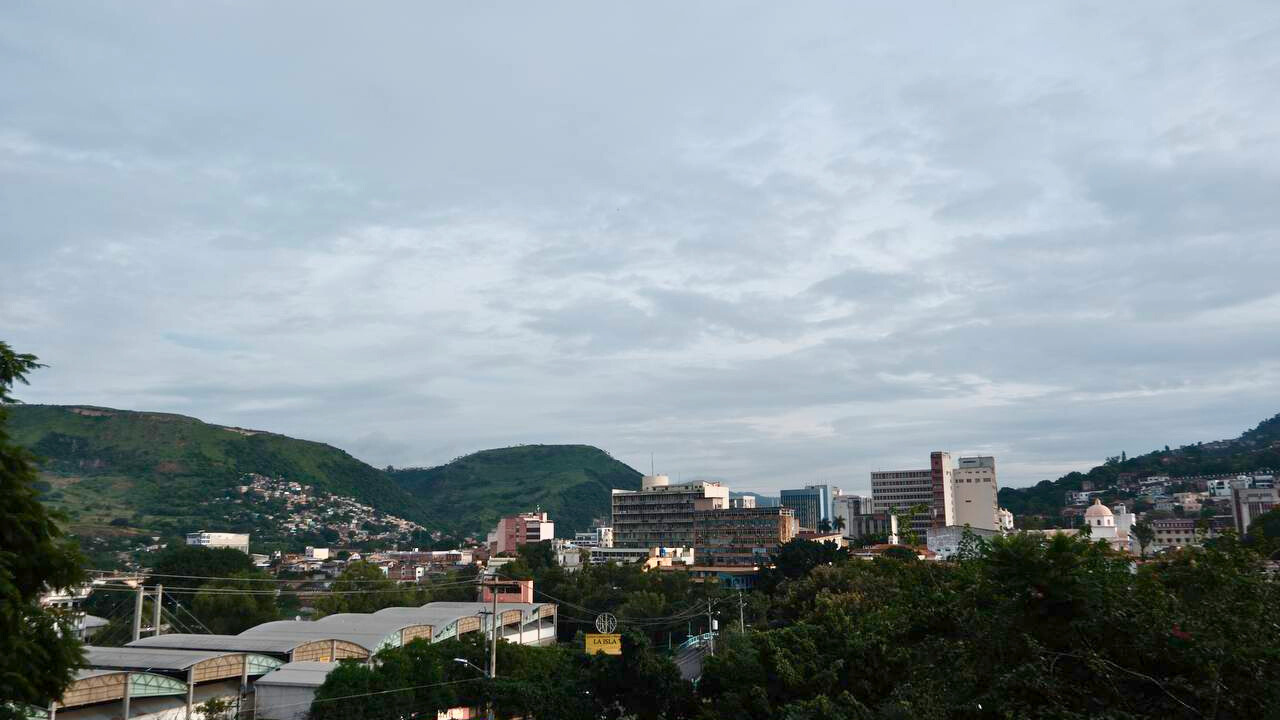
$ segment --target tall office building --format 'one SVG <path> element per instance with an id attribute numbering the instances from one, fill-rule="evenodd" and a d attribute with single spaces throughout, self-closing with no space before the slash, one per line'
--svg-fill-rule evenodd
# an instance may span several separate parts
<path id="1" fill-rule="evenodd" d="M 924 506 L 927 511 L 910 516 L 909 527 L 900 528 L 902 532 L 915 531 L 922 537 L 932 524 L 933 488 L 933 474 L 931 469 L 908 470 L 872 471 L 871 476 L 873 503 L 873 509 L 876 514 L 887 513 L 897 515 L 917 506 Z"/>
<path id="2" fill-rule="evenodd" d="M 826 484 L 820 485 L 808 485 L 801 489 L 781 490 L 781 506 L 791 508 L 794 512 L 797 521 L 801 529 L 816 530 L 821 520 L 825 520 L 829 522 L 833 519 L 830 489 Z"/>
<path id="3" fill-rule="evenodd" d="M 974 528 L 997 531 L 1001 526 L 995 458 L 991 456 L 963 457 L 954 462 L 949 452 L 937 451 L 931 453 L 929 469 L 882 471 L 872 472 L 873 510 L 878 513 L 887 512 L 898 514 L 913 507 L 925 506 L 928 512 L 912 515 L 909 529 L 921 534 L 931 528 L 969 525 Z"/>
<path id="4" fill-rule="evenodd" d="M 729 508 L 729 489 L 715 482 L 695 482 L 673 485 L 665 474 L 643 477 L 641 490 L 637 491 L 616 489 L 612 491 L 612 522 L 614 546 L 620 548 L 693 547 L 695 537 L 694 526 L 696 512 Z"/>
<path id="5" fill-rule="evenodd" d="M 932 499 L 931 509 L 932 511 L 931 526 L 935 528 L 947 527 L 955 524 L 955 505 L 953 476 L 954 468 L 949 452 L 933 451 L 930 460 Z"/>
<path id="6" fill-rule="evenodd" d="M 966 525 L 979 529 L 997 530 L 1001 527 L 997 495 L 998 489 L 995 460 L 993 456 L 960 457 L 952 474 L 955 515 L 952 524 L 960 526 Z"/>

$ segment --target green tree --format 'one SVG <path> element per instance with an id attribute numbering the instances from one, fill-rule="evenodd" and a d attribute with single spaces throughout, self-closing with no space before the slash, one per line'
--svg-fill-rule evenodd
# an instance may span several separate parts
<path id="1" fill-rule="evenodd" d="M 231 548 L 214 548 L 186 545 L 183 541 L 175 539 L 170 541 L 167 547 L 157 555 L 152 564 L 151 582 L 176 587 L 195 588 L 205 584 L 207 578 L 253 577 L 256 571 L 251 558 L 241 551 Z"/>
<path id="2" fill-rule="evenodd" d="M 202 585 L 192 602 L 193 612 L 210 632 L 216 634 L 237 634 L 256 625 L 278 619 L 280 614 L 273 588 L 270 584 L 252 581 L 256 579 L 265 579 L 265 575 L 260 573 L 246 573 L 242 579 L 225 579 L 212 581 Z"/>
<path id="3" fill-rule="evenodd" d="M 1146 550 L 1154 540 L 1155 536 L 1155 532 L 1153 527 L 1147 523 L 1143 522 L 1137 522 L 1132 525 L 1130 530 L 1134 537 L 1138 542 L 1140 549 L 1140 556 L 1145 558 Z"/>
<path id="4" fill-rule="evenodd" d="M 402 587 L 387 577 L 379 567 L 366 561 L 356 561 L 348 565 L 331 586 L 331 594 L 326 594 L 316 602 L 316 607 L 326 614 L 347 613 L 370 613 L 388 607 L 413 605 L 416 597 L 413 591 Z"/>
<path id="5" fill-rule="evenodd" d="M 38 599 L 45 590 L 70 588 L 84 580 L 81 555 L 39 500 L 35 484 L 38 480 L 34 456 L 12 442 L 5 428 L 8 413 L 4 406 L 17 402 L 10 393 L 16 382 L 26 384 L 26 374 L 41 366 L 34 355 L 15 353 L 7 343 L 0 342 L 0 521 L 0 697 L 9 702 L 45 706 L 50 700 L 60 697 L 82 659 L 81 645 L 70 630 L 69 618 L 41 606 Z M 15 712 L 0 704 L 0 716 Z"/>

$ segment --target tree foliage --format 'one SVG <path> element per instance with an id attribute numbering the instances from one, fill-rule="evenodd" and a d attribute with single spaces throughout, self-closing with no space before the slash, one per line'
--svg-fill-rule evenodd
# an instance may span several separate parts
<path id="1" fill-rule="evenodd" d="M 326 614 L 347 613 L 372 613 L 387 607 L 419 605 L 427 600 L 418 597 L 413 589 L 402 587 L 388 577 L 377 565 L 364 561 L 357 561 L 348 564 L 331 586 L 332 594 L 323 595 L 316 603 L 317 608 Z"/>
<path id="2" fill-rule="evenodd" d="M 72 587 L 83 580 L 81 555 L 39 500 L 35 484 L 38 479 L 33 455 L 13 443 L 6 430 L 7 406 L 17 401 L 10 394 L 15 383 L 26 383 L 26 374 L 40 366 L 34 356 L 14 352 L 7 343 L 0 342 L 0 700 L 43 706 L 61 694 L 82 658 L 80 645 L 70 630 L 69 619 L 40 605 L 39 596 L 46 590 Z M 0 704 L 0 716 L 13 711 Z"/>
<path id="3" fill-rule="evenodd" d="M 202 585 L 192 602 L 194 614 L 208 631 L 215 634 L 237 634 L 253 626 L 278 619 L 280 614 L 276 598 L 267 592 L 271 590 L 271 584 L 252 581 L 267 577 L 262 572 L 243 573 L 241 578 L 215 580 Z"/>
<path id="4" fill-rule="evenodd" d="M 1273 617 L 1280 600 L 1277 583 L 1262 570 L 1260 556 L 1230 538 L 1211 549 L 1187 550 L 1146 565 L 1134 574 L 1130 558 L 1084 538 L 1021 536 L 994 539 L 961 563 L 854 561 L 814 567 L 807 575 L 783 583 L 773 592 L 773 630 L 730 636 L 707 666 L 699 689 L 708 718 L 845 717 L 857 718 L 988 717 L 1088 718 L 1093 717 L 1268 717 L 1280 701 L 1280 634 Z"/>

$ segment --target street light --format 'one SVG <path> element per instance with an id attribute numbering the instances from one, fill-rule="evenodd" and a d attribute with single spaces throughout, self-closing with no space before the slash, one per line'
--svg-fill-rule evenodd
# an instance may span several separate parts
<path id="1" fill-rule="evenodd" d="M 470 667 L 475 670 L 479 672 L 486 677 L 488 677 L 488 673 L 483 669 L 477 666 L 464 658 L 453 658 L 453 661 Z"/>
<path id="2" fill-rule="evenodd" d="M 454 657 L 453 662 L 465 665 L 475 670 L 488 679 L 490 676 L 487 672 L 464 658 Z M 487 711 L 487 716 L 488 720 L 495 720 L 495 711 L 492 702 L 490 702 Z"/>

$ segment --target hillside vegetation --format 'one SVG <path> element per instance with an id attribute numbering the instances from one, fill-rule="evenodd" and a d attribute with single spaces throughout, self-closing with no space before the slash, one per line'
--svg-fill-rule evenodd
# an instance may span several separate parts
<path id="1" fill-rule="evenodd" d="M 561 536 L 589 527 L 592 519 L 610 514 L 610 488 L 638 488 L 640 474 L 597 448 L 581 445 L 535 445 L 482 451 L 434 468 L 379 470 L 332 446 L 266 432 L 219 426 L 181 415 L 81 406 L 16 405 L 12 407 L 7 429 L 16 442 L 40 455 L 45 503 L 67 512 L 77 535 L 164 534 L 179 533 L 202 528 L 259 531 L 266 537 L 276 528 L 231 527 L 222 501 L 248 472 L 312 485 L 316 491 L 351 497 L 374 508 L 450 534 L 485 533 L 504 515 L 539 507 L 551 513 Z"/>
<path id="2" fill-rule="evenodd" d="M 240 483 L 243 472 L 285 477 L 333 494 L 349 496 L 381 510 L 414 520 L 424 516 L 419 503 L 380 471 L 331 446 L 270 433 L 214 425 L 180 415 L 76 406 L 19 405 L 12 408 L 8 427 L 13 438 L 42 458 L 43 479 L 51 485 L 46 501 L 71 513 L 75 529 L 82 534 L 119 517 L 129 518 L 132 527 L 179 532 L 219 520 L 206 514 L 204 506 Z"/>
<path id="3" fill-rule="evenodd" d="M 639 489 L 641 473 L 618 461 L 602 450 L 587 445 L 528 445 L 477 452 L 457 459 L 445 465 L 431 468 L 393 469 L 389 475 L 402 488 L 423 501 L 427 526 L 462 532 L 490 529 L 505 514 L 538 508 L 550 513 L 559 537 L 570 537 L 573 532 L 589 528 L 593 519 L 609 516 L 611 510 L 610 489 Z"/>
<path id="4" fill-rule="evenodd" d="M 1080 491 L 1086 481 L 1091 482 L 1095 491 L 1114 487 L 1123 473 L 1139 478 L 1161 475 L 1173 478 L 1236 473 L 1268 468 L 1280 470 L 1280 413 L 1232 439 L 1186 445 L 1173 449 L 1167 448 L 1128 458 L 1123 452 L 1086 472 L 1071 472 L 1054 481 L 1045 480 L 1029 488 L 1004 488 L 999 491 L 999 505 L 1010 510 L 1015 516 L 1038 515 L 1056 516 L 1063 506 L 1066 491 Z"/>

